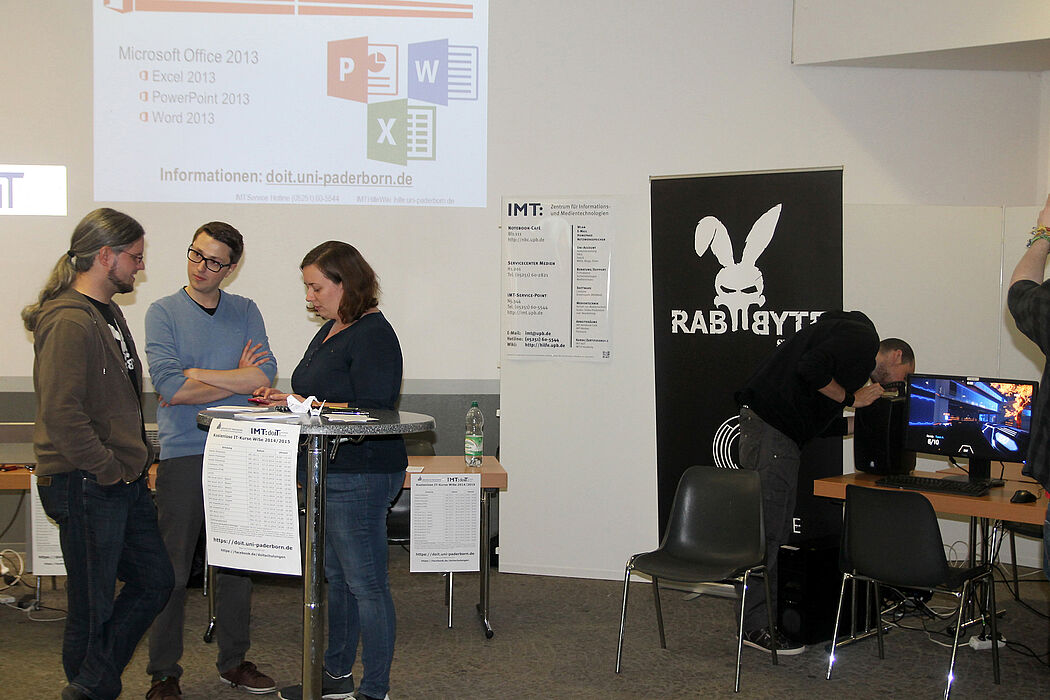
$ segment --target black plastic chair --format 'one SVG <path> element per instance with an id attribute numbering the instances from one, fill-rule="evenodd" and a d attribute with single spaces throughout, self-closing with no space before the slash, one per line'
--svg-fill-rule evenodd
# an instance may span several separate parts
<path id="1" fill-rule="evenodd" d="M 651 575 L 661 648 L 666 646 L 659 592 L 659 579 L 692 583 L 739 582 L 743 584 L 739 627 L 734 691 L 739 692 L 741 655 L 743 635 L 743 611 L 751 574 L 761 574 L 764 582 L 770 629 L 775 630 L 768 578 L 764 575 L 765 543 L 759 476 L 757 472 L 694 466 L 686 470 L 680 480 L 662 542 L 657 550 L 634 555 L 626 563 L 623 599 L 615 671 L 620 672 L 630 576 L 633 572 Z M 775 648 L 772 654 L 772 664 L 778 664 Z"/>
<path id="2" fill-rule="evenodd" d="M 851 579 L 870 582 L 877 610 L 882 601 L 880 585 L 951 593 L 958 601 L 951 658 L 944 695 L 945 700 L 950 696 L 960 633 L 964 625 L 964 613 L 973 597 L 982 608 L 979 596 L 973 596 L 974 584 L 982 578 L 986 581 L 988 606 L 981 611 L 991 630 L 994 683 L 1000 683 L 993 569 L 988 563 L 970 568 L 949 567 L 944 551 L 936 515 L 932 505 L 922 494 L 915 492 L 870 488 L 848 485 L 846 489 L 842 560 L 851 568 L 843 573 L 834 632 L 826 677 L 830 680 L 834 663 L 846 584 Z M 879 659 L 884 658 L 882 619 L 875 619 Z"/>

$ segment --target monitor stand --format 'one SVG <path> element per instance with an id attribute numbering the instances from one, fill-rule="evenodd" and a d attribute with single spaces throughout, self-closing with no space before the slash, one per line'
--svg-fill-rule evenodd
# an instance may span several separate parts
<path id="1" fill-rule="evenodd" d="M 968 458 L 968 475 L 952 475 L 945 478 L 949 480 L 960 481 L 968 481 L 972 483 L 985 483 L 991 488 L 1004 486 L 1004 480 L 991 478 L 991 460 L 973 457 Z"/>

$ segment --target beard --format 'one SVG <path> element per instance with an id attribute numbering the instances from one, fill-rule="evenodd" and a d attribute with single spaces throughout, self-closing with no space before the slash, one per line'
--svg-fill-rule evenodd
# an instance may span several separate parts
<path id="1" fill-rule="evenodd" d="M 116 293 L 128 293 L 134 290 L 134 280 L 125 281 L 118 278 L 115 272 L 115 264 L 107 271 L 107 280 L 113 285 L 116 290 Z"/>

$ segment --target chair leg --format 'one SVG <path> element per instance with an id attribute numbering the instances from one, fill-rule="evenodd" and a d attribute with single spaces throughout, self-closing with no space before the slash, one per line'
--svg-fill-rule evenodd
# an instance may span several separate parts
<path id="1" fill-rule="evenodd" d="M 751 571 L 744 571 L 742 585 L 738 631 L 738 637 L 736 661 L 734 692 L 739 692 L 742 649 L 742 645 L 744 618 L 744 612 L 746 607 L 748 584 Z"/>
<path id="2" fill-rule="evenodd" d="M 881 606 L 882 600 L 881 588 L 878 581 L 871 581 L 872 585 L 869 587 L 874 598 L 875 621 L 877 636 L 878 655 L 880 659 L 884 659 L 883 625 L 881 616 L 882 612 Z"/>
<path id="3" fill-rule="evenodd" d="M 965 581 L 959 597 L 959 607 L 958 609 L 950 663 L 944 695 L 944 700 L 949 700 L 951 689 L 954 679 L 954 665 L 957 654 L 959 637 L 963 626 L 963 622 L 964 612 L 969 601 L 970 590 L 970 581 Z M 997 638 L 995 642 L 997 647 Z"/>
<path id="4" fill-rule="evenodd" d="M 826 677 L 827 681 L 831 679 L 833 665 L 835 661 L 835 656 L 837 641 L 839 634 L 839 626 L 841 617 L 845 591 L 847 583 L 853 577 L 848 573 L 843 573 L 840 589 L 840 595 L 838 603 L 832 640 L 828 663 L 828 667 Z M 856 608 L 856 600 L 854 596 L 854 609 Z M 857 587 L 854 586 L 854 592 Z"/>
<path id="5" fill-rule="evenodd" d="M 661 648 L 666 649 L 665 635 L 661 609 L 658 579 L 656 576 L 652 576 L 652 583 L 655 608 L 658 625 L 660 644 Z"/>
<path id="6" fill-rule="evenodd" d="M 623 641 L 624 636 L 625 620 L 628 598 L 629 583 L 632 567 L 630 562 L 626 565 L 620 626 L 615 668 L 615 673 L 620 673 Z"/>

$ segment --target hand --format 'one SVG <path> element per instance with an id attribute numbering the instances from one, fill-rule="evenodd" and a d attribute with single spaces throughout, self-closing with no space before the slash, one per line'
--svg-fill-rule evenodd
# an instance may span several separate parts
<path id="1" fill-rule="evenodd" d="M 1050 228 L 1050 195 L 1048 195 L 1047 201 L 1040 213 L 1037 220 L 1037 227 L 1045 227 Z"/>
<path id="2" fill-rule="evenodd" d="M 157 396 L 158 405 L 162 407 L 169 407 L 171 404 L 164 399 L 161 395 L 157 394 L 156 396 Z"/>
<path id="3" fill-rule="evenodd" d="M 296 396 L 297 400 L 302 400 L 298 395 L 281 392 L 271 387 L 260 387 L 254 391 L 252 395 L 257 398 L 265 400 L 267 403 L 258 405 L 284 405 L 288 396 L 291 395 Z"/>
<path id="4" fill-rule="evenodd" d="M 853 408 L 860 408 L 870 405 L 882 396 L 884 390 L 880 383 L 871 382 L 854 393 L 854 401 Z"/>
<path id="5" fill-rule="evenodd" d="M 261 366 L 272 357 L 268 351 L 261 350 L 263 343 L 258 343 L 252 346 L 252 339 L 249 339 L 242 350 L 238 365 L 238 369 Z"/>

